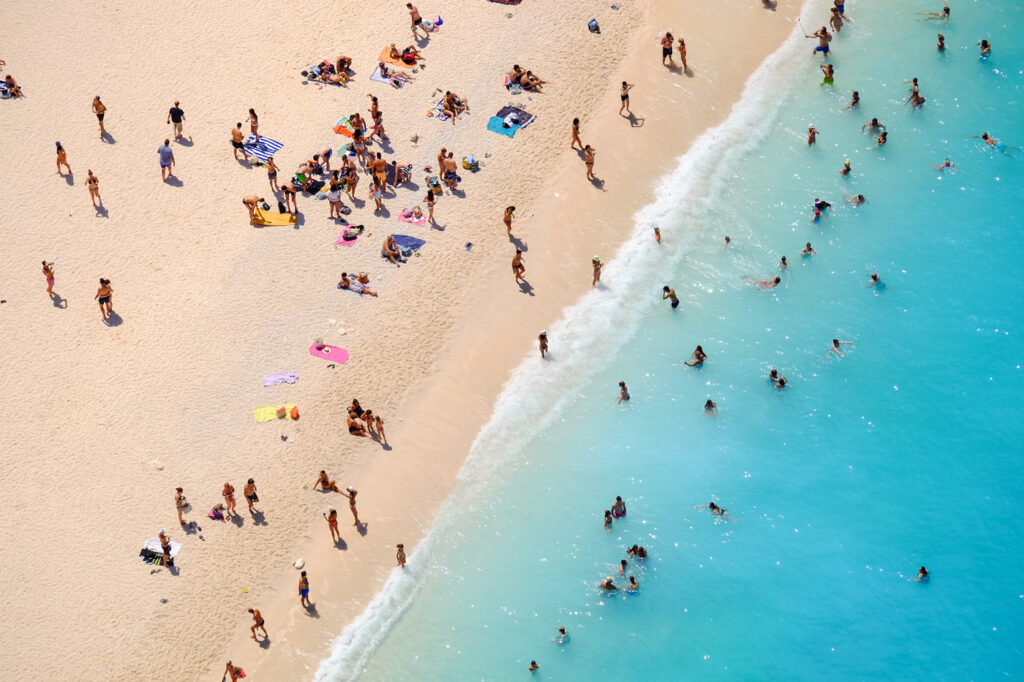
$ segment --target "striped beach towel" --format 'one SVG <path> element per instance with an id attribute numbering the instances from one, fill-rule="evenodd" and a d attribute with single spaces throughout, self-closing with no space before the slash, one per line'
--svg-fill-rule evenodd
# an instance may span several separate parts
<path id="1" fill-rule="evenodd" d="M 244 144 L 246 153 L 257 157 L 262 163 L 266 163 L 267 159 L 272 156 L 283 147 L 282 143 L 264 136 L 260 137 L 259 143 L 255 143 L 255 136 L 251 135 Z"/>

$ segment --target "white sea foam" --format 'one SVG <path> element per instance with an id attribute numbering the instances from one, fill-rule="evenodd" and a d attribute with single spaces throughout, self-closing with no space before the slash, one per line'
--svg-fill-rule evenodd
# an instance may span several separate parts
<path id="1" fill-rule="evenodd" d="M 575 387 L 606 366 L 619 348 L 631 338 L 639 323 L 639 312 L 659 301 L 636 297 L 636 291 L 660 291 L 664 272 L 672 269 L 700 237 L 700 218 L 714 211 L 720 187 L 731 180 L 738 161 L 771 133 L 784 91 L 780 86 L 793 78 L 806 65 L 796 58 L 805 47 L 803 32 L 797 27 L 789 39 L 750 76 L 742 96 L 725 122 L 701 135 L 680 159 L 676 168 L 659 181 L 655 201 L 634 214 L 635 231 L 603 269 L 602 288 L 591 291 L 565 310 L 561 319 L 549 328 L 552 351 L 544 362 L 533 349 L 514 371 L 497 399 L 492 416 L 475 439 L 456 486 L 427 536 L 415 549 L 405 572 L 396 571 L 359 617 L 350 623 L 333 643 L 330 656 L 322 661 L 314 677 L 315 682 L 333 682 L 356 679 L 377 646 L 384 640 L 417 594 L 435 545 L 450 529 L 467 500 L 480 493 L 498 468 L 503 466 L 558 415 Z M 669 239 L 659 246 L 652 237 L 653 226 L 686 225 L 686 236 Z M 805 3 L 801 18 L 822 10 L 820 0 Z"/>

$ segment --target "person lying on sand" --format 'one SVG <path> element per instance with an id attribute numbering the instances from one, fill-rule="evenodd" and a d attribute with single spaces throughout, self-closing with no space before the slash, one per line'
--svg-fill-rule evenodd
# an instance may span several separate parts
<path id="1" fill-rule="evenodd" d="M 319 79 L 328 82 L 341 85 L 346 88 L 348 83 L 352 80 L 345 72 L 337 71 L 334 74 L 327 71 L 321 71 L 319 75 Z"/>
<path id="2" fill-rule="evenodd" d="M 414 45 L 409 45 L 400 52 L 396 47 L 394 43 L 391 43 L 389 51 L 389 57 L 395 60 L 399 60 L 408 65 L 413 65 L 420 61 L 425 59 Z"/>
<path id="3" fill-rule="evenodd" d="M 378 67 L 382 77 L 386 78 L 394 82 L 399 82 L 403 84 L 415 80 L 412 76 L 388 68 L 383 62 L 379 62 Z"/>

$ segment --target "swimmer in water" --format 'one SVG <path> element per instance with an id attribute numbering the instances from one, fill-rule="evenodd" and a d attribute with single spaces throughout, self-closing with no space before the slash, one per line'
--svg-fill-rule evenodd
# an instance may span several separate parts
<path id="1" fill-rule="evenodd" d="M 845 353 L 840 350 L 840 345 L 847 344 L 851 345 L 855 342 L 849 341 L 841 341 L 837 339 L 833 339 L 832 344 L 829 350 L 835 352 L 842 357 L 845 357 Z"/>
<path id="2" fill-rule="evenodd" d="M 861 206 L 866 200 L 865 196 L 862 193 L 857 195 L 848 197 L 847 201 L 857 207 Z"/>
<path id="3" fill-rule="evenodd" d="M 813 248 L 810 242 L 807 242 L 805 248 L 801 252 L 802 256 L 806 257 L 816 255 L 816 251 Z"/>
<path id="4" fill-rule="evenodd" d="M 879 122 L 877 118 L 872 118 L 872 120 L 862 126 L 862 133 L 865 128 L 870 128 L 870 132 L 873 134 L 877 133 L 877 132 L 886 130 L 886 126 Z"/>
<path id="5" fill-rule="evenodd" d="M 780 388 L 784 388 L 787 383 L 787 379 L 784 375 L 780 375 L 776 369 L 772 369 L 769 376 L 770 380 L 774 383 L 775 387 Z"/>
<path id="6" fill-rule="evenodd" d="M 616 499 L 611 508 L 612 513 L 614 517 L 621 517 L 625 516 L 627 512 L 625 504 L 621 497 L 622 496 L 617 496 Z"/>
<path id="7" fill-rule="evenodd" d="M 948 157 L 944 161 L 940 166 L 933 166 L 933 169 L 937 171 L 951 170 L 955 170 L 955 164 L 952 163 Z"/>
<path id="8" fill-rule="evenodd" d="M 822 85 L 834 85 L 834 66 L 831 64 L 821 64 L 820 68 L 824 75 L 822 82 Z"/>
<path id="9" fill-rule="evenodd" d="M 768 289 L 777 287 L 781 282 L 781 278 L 777 276 L 774 279 L 756 280 L 755 281 L 756 286 L 761 289 Z"/>
<path id="10" fill-rule="evenodd" d="M 621 575 L 625 575 L 625 572 L 628 567 L 628 562 L 624 559 L 623 558 L 620 562 L 619 574 Z"/>
<path id="11" fill-rule="evenodd" d="M 643 560 L 647 557 L 647 553 L 644 547 L 635 544 L 626 551 L 631 556 L 632 556 L 639 560 Z"/>
<path id="12" fill-rule="evenodd" d="M 780 269 L 785 271 L 788 267 L 788 262 L 785 256 L 782 256 L 780 262 Z"/>
<path id="13" fill-rule="evenodd" d="M 661 237 L 660 228 L 658 227 L 654 227 L 654 235 L 657 243 L 660 244 L 661 242 Z"/>
<path id="14" fill-rule="evenodd" d="M 851 110 L 857 107 L 859 103 L 860 99 L 859 92 L 855 90 L 852 94 L 851 103 L 844 109 Z"/>
<path id="15" fill-rule="evenodd" d="M 980 135 L 973 135 L 968 138 L 979 138 L 985 141 L 987 145 L 1000 151 L 1007 153 L 1007 146 L 996 138 L 992 137 L 986 132 L 985 132 Z"/>
<path id="16" fill-rule="evenodd" d="M 871 273 L 870 278 L 870 283 L 864 286 L 869 288 L 876 287 L 882 285 L 882 283 L 877 273 Z"/>
<path id="17" fill-rule="evenodd" d="M 705 414 L 713 418 L 717 416 L 718 409 L 717 404 L 710 399 L 708 399 L 705 404 L 704 408 Z"/>
<path id="18" fill-rule="evenodd" d="M 980 53 L 982 58 L 988 57 L 991 52 L 991 46 L 988 41 L 983 39 L 979 43 L 975 44 L 980 47 Z"/>
<path id="19" fill-rule="evenodd" d="M 915 582 L 920 582 L 927 581 L 929 575 L 929 571 L 927 570 L 925 566 L 921 566 L 918 573 L 917 577 L 912 580 Z"/>
<path id="20" fill-rule="evenodd" d="M 688 366 L 693 367 L 701 366 L 706 358 L 708 357 L 703 350 L 701 345 L 697 345 L 691 356 L 691 361 L 683 363 Z"/>
<path id="21" fill-rule="evenodd" d="M 819 132 L 813 124 L 809 125 L 807 135 L 807 144 L 812 145 L 816 142 L 816 138 Z"/>
<path id="22" fill-rule="evenodd" d="M 611 533 L 612 530 L 613 517 L 610 510 L 605 510 L 604 515 L 604 529 Z"/>
<path id="23" fill-rule="evenodd" d="M 559 634 L 556 640 L 558 644 L 564 644 L 569 640 L 569 636 L 565 627 L 561 626 L 557 628 Z"/>
<path id="24" fill-rule="evenodd" d="M 599 584 L 599 587 L 605 590 L 610 591 L 615 591 L 619 588 L 613 584 L 613 578 L 610 576 L 603 581 Z"/>
<path id="25" fill-rule="evenodd" d="M 694 509 L 701 509 L 708 508 L 712 514 L 720 516 L 724 516 L 727 514 L 727 510 L 718 506 L 712 501 L 705 505 L 695 506 Z"/>
<path id="26" fill-rule="evenodd" d="M 676 295 L 675 291 L 666 284 L 663 288 L 663 300 L 667 299 L 671 299 L 671 307 L 674 309 L 679 306 L 679 300 Z"/>
<path id="27" fill-rule="evenodd" d="M 851 162 L 850 160 L 846 160 L 843 165 L 842 169 L 839 172 L 840 175 L 845 177 L 851 173 L 852 169 Z"/>
<path id="28" fill-rule="evenodd" d="M 882 132 L 877 138 L 877 142 L 878 146 L 882 146 L 886 144 L 887 140 L 887 132 Z"/>
<path id="29" fill-rule="evenodd" d="M 535 660 L 531 660 L 530 667 L 529 665 L 528 671 L 532 673 L 539 669 L 540 666 L 539 666 Z"/>
<path id="30" fill-rule="evenodd" d="M 729 248 L 731 245 L 731 239 L 727 234 L 724 239 L 724 244 L 725 248 Z"/>
<path id="31" fill-rule="evenodd" d="M 616 404 L 620 404 L 624 401 L 630 401 L 630 395 L 627 387 L 625 381 L 620 381 L 619 384 L 620 389 L 619 398 Z"/>
<path id="32" fill-rule="evenodd" d="M 629 576 L 629 584 L 625 587 L 626 591 L 632 593 L 637 593 L 639 585 L 634 576 Z"/>
<path id="33" fill-rule="evenodd" d="M 945 0 L 943 0 L 943 9 L 940 13 L 935 11 L 929 12 L 918 12 L 923 17 L 920 21 L 941 20 L 942 25 L 947 25 L 950 19 L 951 10 Z"/>

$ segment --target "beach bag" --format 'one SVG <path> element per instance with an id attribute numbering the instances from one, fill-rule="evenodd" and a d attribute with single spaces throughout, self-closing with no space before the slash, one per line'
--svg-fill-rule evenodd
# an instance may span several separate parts
<path id="1" fill-rule="evenodd" d="M 283 202 L 279 200 L 277 203 L 278 205 L 278 212 L 283 213 L 288 213 L 287 208 Z"/>
<path id="2" fill-rule="evenodd" d="M 588 22 L 588 29 L 590 32 L 600 34 L 600 29 L 597 21 L 595 17 Z"/>
<path id="3" fill-rule="evenodd" d="M 511 94 L 517 95 L 522 93 L 522 88 L 520 84 L 516 83 L 512 83 L 509 89 Z"/>
<path id="4" fill-rule="evenodd" d="M 462 167 L 467 170 L 471 169 L 471 167 L 475 162 L 472 156 L 462 157 Z"/>
<path id="5" fill-rule="evenodd" d="M 286 407 L 282 406 L 282 407 L 277 408 L 276 413 L 277 418 L 282 419 L 286 417 L 287 411 Z"/>
<path id="6" fill-rule="evenodd" d="M 290 414 L 290 418 L 293 420 L 297 420 L 299 417 L 299 413 L 298 411 L 297 406 L 291 409 Z"/>

